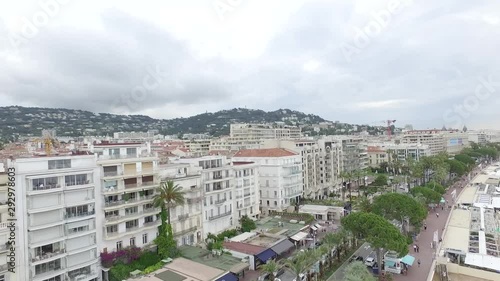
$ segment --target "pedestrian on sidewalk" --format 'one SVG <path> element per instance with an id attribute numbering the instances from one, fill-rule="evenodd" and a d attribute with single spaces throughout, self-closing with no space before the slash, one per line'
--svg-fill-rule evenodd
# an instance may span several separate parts
<path id="1" fill-rule="evenodd" d="M 418 259 L 417 264 L 418 262 L 418 267 L 420 267 L 421 263 L 420 259 Z"/>
<path id="2" fill-rule="evenodd" d="M 413 244 L 414 252 L 417 252 L 417 247 L 418 246 L 414 245 Z"/>
<path id="3" fill-rule="evenodd" d="M 427 226 L 425 222 L 424 224 L 424 230 L 428 229 L 427 228 Z"/>
<path id="4" fill-rule="evenodd" d="M 430 242 L 430 246 L 432 250 L 433 247 L 433 242 Z"/>
<path id="5" fill-rule="evenodd" d="M 439 218 L 439 213 L 436 213 L 436 217 Z"/>

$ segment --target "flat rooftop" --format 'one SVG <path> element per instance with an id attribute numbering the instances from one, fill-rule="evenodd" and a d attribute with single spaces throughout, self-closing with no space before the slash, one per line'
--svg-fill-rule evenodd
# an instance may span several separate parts
<path id="1" fill-rule="evenodd" d="M 257 229 L 254 231 L 258 231 L 271 234 L 287 236 L 291 236 L 298 232 L 303 228 L 307 226 L 299 223 L 289 223 L 291 221 L 283 218 L 271 217 L 267 217 L 256 222 Z"/>
<path id="2" fill-rule="evenodd" d="M 192 261 L 211 267 L 225 271 L 229 271 L 237 273 L 243 268 L 250 266 L 246 263 L 242 263 L 240 260 L 229 255 L 213 256 L 210 251 L 198 247 L 190 246 L 182 246 L 178 248 L 181 252 L 182 256 Z"/>
<path id="3" fill-rule="evenodd" d="M 259 236 L 255 236 L 245 241 L 245 243 L 247 243 L 253 245 L 259 246 L 267 248 L 271 247 L 283 238 L 279 236 L 274 237 L 266 235 L 257 235 Z"/>

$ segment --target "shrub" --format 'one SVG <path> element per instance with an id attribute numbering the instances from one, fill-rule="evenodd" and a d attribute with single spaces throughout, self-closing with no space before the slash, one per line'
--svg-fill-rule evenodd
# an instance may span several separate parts
<path id="1" fill-rule="evenodd" d="M 160 261 L 155 264 L 146 268 L 143 272 L 144 274 L 148 274 L 160 269 L 163 267 L 163 263 L 164 262 Z"/>
<path id="2" fill-rule="evenodd" d="M 127 265 L 123 263 L 119 262 L 112 267 L 109 272 L 110 281 L 120 281 L 125 280 L 129 278 L 130 274 L 134 269 L 128 265 Z"/>

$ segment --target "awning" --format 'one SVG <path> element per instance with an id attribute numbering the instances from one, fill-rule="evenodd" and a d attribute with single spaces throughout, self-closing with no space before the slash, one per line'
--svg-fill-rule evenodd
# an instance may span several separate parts
<path id="1" fill-rule="evenodd" d="M 296 241 L 300 241 L 306 238 L 308 234 L 308 233 L 303 232 L 299 232 L 297 233 L 290 238 L 291 239 Z"/>
<path id="2" fill-rule="evenodd" d="M 317 228 L 314 226 L 310 226 L 310 227 L 313 231 L 317 231 Z"/>
<path id="3" fill-rule="evenodd" d="M 227 273 L 221 277 L 215 280 L 218 281 L 238 281 L 239 279 L 236 275 L 230 272 Z"/>
<path id="4" fill-rule="evenodd" d="M 385 266 L 388 267 L 395 267 L 396 263 L 393 261 L 384 261 Z"/>
<path id="5" fill-rule="evenodd" d="M 291 240 L 286 239 L 278 243 L 272 247 L 270 248 L 278 255 L 280 255 L 288 251 L 296 246 L 290 241 Z"/>
<path id="6" fill-rule="evenodd" d="M 321 227 L 321 225 L 317 224 L 313 225 L 318 229 L 322 228 Z"/>
<path id="7" fill-rule="evenodd" d="M 415 260 L 415 257 L 414 257 L 410 255 L 407 255 L 401 259 L 401 262 L 407 265 L 412 266 Z"/>
<path id="8" fill-rule="evenodd" d="M 440 203 L 445 203 L 445 199 L 443 198 L 441 198 Z"/>
<path id="9" fill-rule="evenodd" d="M 271 249 L 267 249 L 256 256 L 258 259 L 264 263 L 265 263 L 270 259 L 276 256 L 276 253 Z"/>

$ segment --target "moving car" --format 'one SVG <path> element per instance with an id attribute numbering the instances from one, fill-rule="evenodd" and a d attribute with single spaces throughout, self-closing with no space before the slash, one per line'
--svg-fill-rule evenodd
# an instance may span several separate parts
<path id="1" fill-rule="evenodd" d="M 349 261 L 350 262 L 360 261 L 362 262 L 364 261 L 363 257 L 354 255 Z"/>

